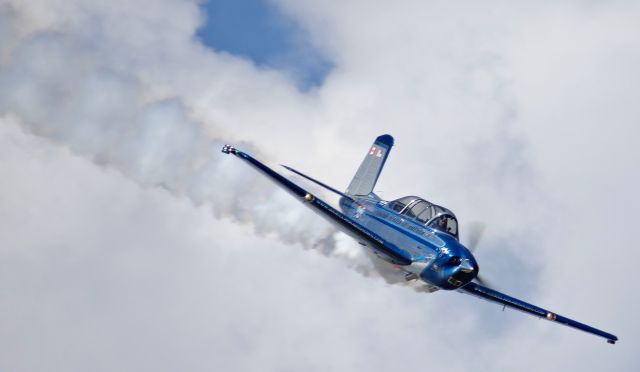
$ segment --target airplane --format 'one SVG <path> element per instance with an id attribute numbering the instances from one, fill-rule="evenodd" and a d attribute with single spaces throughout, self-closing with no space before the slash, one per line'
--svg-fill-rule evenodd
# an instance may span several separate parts
<path id="1" fill-rule="evenodd" d="M 432 290 L 453 290 L 469 294 L 528 314 L 586 332 L 603 338 L 612 345 L 619 340 L 616 336 L 489 288 L 479 275 L 479 266 L 470 249 L 460 243 L 458 222 L 454 213 L 448 209 L 416 196 L 407 196 L 391 201 L 383 200 L 372 192 L 395 141 L 391 135 L 385 134 L 376 138 L 345 192 L 337 190 L 292 168 L 282 165 L 288 170 L 340 196 L 338 210 L 316 196 L 249 155 L 225 144 L 221 152 L 236 156 L 252 166 L 343 232 L 352 237 L 360 244 L 404 274 L 407 281 L 419 281 Z"/>

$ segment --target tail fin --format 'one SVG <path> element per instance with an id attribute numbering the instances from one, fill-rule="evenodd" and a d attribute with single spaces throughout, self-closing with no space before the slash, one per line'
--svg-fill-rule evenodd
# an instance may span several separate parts
<path id="1" fill-rule="evenodd" d="M 377 137 L 364 159 L 354 177 L 345 192 L 350 195 L 367 195 L 372 192 L 391 149 L 394 143 L 394 138 L 390 135 L 387 134 Z"/>

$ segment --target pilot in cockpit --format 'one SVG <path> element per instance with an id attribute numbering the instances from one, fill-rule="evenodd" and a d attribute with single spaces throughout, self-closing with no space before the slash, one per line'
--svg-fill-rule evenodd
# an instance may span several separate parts
<path id="1" fill-rule="evenodd" d="M 441 231 L 446 232 L 448 231 L 447 226 L 447 220 L 446 216 L 442 216 L 438 218 L 434 227 L 435 228 Z"/>

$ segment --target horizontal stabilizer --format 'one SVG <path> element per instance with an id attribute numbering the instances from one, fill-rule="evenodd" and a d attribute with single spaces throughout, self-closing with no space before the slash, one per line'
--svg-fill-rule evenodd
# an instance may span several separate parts
<path id="1" fill-rule="evenodd" d="M 352 197 L 333 188 L 325 184 L 294 169 L 285 165 L 280 165 L 290 171 L 299 175 L 303 177 L 308 180 L 313 182 L 324 188 L 341 196 L 349 199 L 353 201 L 355 201 Z"/>

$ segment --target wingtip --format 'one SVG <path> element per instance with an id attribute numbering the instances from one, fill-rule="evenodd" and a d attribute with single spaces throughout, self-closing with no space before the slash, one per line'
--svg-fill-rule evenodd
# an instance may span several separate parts
<path id="1" fill-rule="evenodd" d="M 236 154 L 237 150 L 233 147 L 231 145 L 227 145 L 225 144 L 222 148 L 221 152 L 227 154 Z"/>

